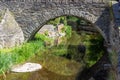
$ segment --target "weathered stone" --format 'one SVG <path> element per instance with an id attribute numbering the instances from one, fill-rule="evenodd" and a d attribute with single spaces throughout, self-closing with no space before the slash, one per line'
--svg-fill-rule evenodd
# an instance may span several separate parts
<path id="1" fill-rule="evenodd" d="M 106 17 L 100 16 L 103 14 L 101 13 L 105 11 L 110 12 L 107 10 L 105 10 L 107 3 L 106 5 L 106 1 L 102 1 L 96 0 L 98 1 L 90 0 L 92 1 L 84 0 L 76 0 L 72 1 L 66 0 L 61 1 L 57 0 L 53 1 L 54 0 L 47 1 L 35 0 L 23 1 L 19 0 L 9 1 L 3 0 L 1 1 L 5 4 L 7 4 L 7 6 L 13 13 L 16 17 L 16 20 L 20 25 L 23 30 L 24 33 L 26 33 L 28 32 L 28 34 L 24 34 L 25 38 L 26 36 L 25 40 L 28 40 L 32 38 L 35 33 L 34 31 L 36 31 L 37 32 L 40 27 L 41 27 L 49 20 L 60 16 L 67 15 L 71 15 L 84 18 L 85 19 L 89 21 L 93 24 L 97 25 L 96 27 L 99 29 L 103 29 L 101 30 L 97 30 L 104 35 L 106 36 L 106 32 L 100 32 L 100 31 L 104 30 L 104 28 L 108 29 L 108 25 L 105 25 L 109 23 L 105 22 L 102 24 L 100 23 L 100 25 L 98 24 L 99 22 L 103 22 L 103 20 L 105 20 L 109 21 L 108 17 Z M 35 24 L 34 27 L 36 27 L 31 29 L 33 30 L 28 31 L 27 29 L 29 29 L 30 25 L 29 24 L 33 22 L 33 18 L 37 20 L 38 24 Z M 26 27 L 26 29 L 26 30 L 22 28 Z M 107 15 L 109 15 L 108 13 Z M 39 23 L 39 27 L 38 25 Z M 106 39 L 108 38 L 104 38 Z M 27 36 L 29 37 L 26 37 Z"/>
<path id="2" fill-rule="evenodd" d="M 48 32 L 48 34 L 52 32 L 55 32 L 54 28 L 56 27 L 52 25 L 44 25 L 38 32 L 38 33 L 43 34 L 45 34 L 45 32 Z"/>
<path id="3" fill-rule="evenodd" d="M 53 18 L 54 18 L 65 15 L 71 15 L 84 18 L 85 19 L 91 22 L 98 30 L 104 37 L 107 42 L 107 38 L 106 38 L 108 35 L 107 29 L 109 32 L 109 28 L 110 16 L 109 11 L 107 7 L 108 7 L 108 0 L 48 0 L 50 1 L 42 0 L 1 0 L 0 3 L 0 15 L 2 10 L 7 7 L 11 11 L 12 11 L 15 16 L 16 21 L 18 22 L 21 28 L 22 28 L 24 33 L 25 33 L 25 31 L 29 32 L 28 34 L 24 34 L 25 37 L 29 35 L 26 40 L 30 39 L 31 38 L 33 33 L 35 34 L 35 32 L 33 31 L 36 31 L 41 27 L 49 20 Z M 35 23 L 35 27 L 37 27 L 33 29 L 35 30 L 26 31 L 28 30 L 30 26 L 28 25 L 34 21 L 33 18 L 37 20 L 35 21 L 38 22 L 37 26 Z M 27 27 L 25 28 L 27 29 L 23 29 L 23 28 Z M 40 24 L 38 27 L 39 22 Z M 48 14 L 45 14 L 46 13 Z M 108 39 L 109 41 L 109 38 Z"/>
<path id="4" fill-rule="evenodd" d="M 109 49 L 114 50 L 117 52 L 119 51 L 120 47 L 120 39 L 118 27 L 115 26 L 115 22 L 114 25 L 111 25 L 111 21 L 110 14 L 109 10 L 108 3 L 109 0 L 46 0 L 48 1 L 44 0 L 1 0 L 0 3 L 0 17 L 4 12 L 2 14 L 1 10 L 2 12 L 5 8 L 9 8 L 10 11 L 13 12 L 14 16 L 15 16 L 15 20 L 9 21 L 11 22 L 16 20 L 20 26 L 21 27 L 24 34 L 25 40 L 28 40 L 32 38 L 36 33 L 45 23 L 51 19 L 61 16 L 68 15 L 76 16 L 82 18 L 83 18 L 91 23 L 96 29 L 103 37 L 105 41 L 105 43 L 109 46 L 105 46 Z M 17 40 L 18 44 L 19 42 L 18 40 L 20 40 L 20 43 L 22 42 L 21 38 L 19 39 L 20 36 L 16 39 L 14 40 L 14 38 L 13 34 L 16 33 L 12 28 L 9 29 L 10 31 L 5 30 L 3 33 L 1 30 L 3 29 L 1 26 L 0 28 L 0 33 L 2 33 L 2 35 L 0 37 L 0 47 L 5 47 L 5 45 L 11 44 L 10 41 L 13 41 L 12 43 L 16 43 L 16 40 Z M 15 25 L 11 24 L 8 25 L 14 26 L 17 24 L 17 22 Z M 20 32 L 16 30 L 18 34 L 22 31 L 20 31 Z M 8 29 L 8 27 L 5 27 L 4 26 L 4 30 L 6 28 Z M 4 22 L 4 19 L 1 21 Z M 35 25 L 34 23 L 35 20 Z M 31 25 L 33 26 L 30 26 Z"/>
<path id="5" fill-rule="evenodd" d="M 19 45 L 24 41 L 24 36 L 22 30 L 17 23 L 14 18 L 11 12 L 7 9 L 3 18 L 0 24 L 0 48 L 8 48 Z"/>

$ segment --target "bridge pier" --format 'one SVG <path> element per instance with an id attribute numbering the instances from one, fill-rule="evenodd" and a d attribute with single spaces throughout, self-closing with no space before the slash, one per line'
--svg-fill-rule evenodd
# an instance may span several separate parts
<path id="1" fill-rule="evenodd" d="M 114 68 L 116 76 L 116 80 L 120 80 L 120 13 L 118 9 L 118 2 L 116 1 L 111 1 L 111 11 L 112 15 L 110 16 L 112 16 L 113 24 L 111 25 L 112 27 L 112 34 L 110 35 L 114 34 L 115 35 L 111 36 L 111 42 L 113 46 L 113 51 L 115 51 L 115 52 L 114 55 L 115 53 L 114 57 L 116 54 L 116 58 L 115 58 L 111 59 L 114 61 L 116 59 L 116 65 L 115 63 Z"/>

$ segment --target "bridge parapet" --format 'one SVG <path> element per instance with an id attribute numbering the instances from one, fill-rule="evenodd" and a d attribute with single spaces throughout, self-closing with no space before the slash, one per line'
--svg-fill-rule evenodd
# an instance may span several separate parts
<path id="1" fill-rule="evenodd" d="M 106 3 L 102 0 L 1 0 L 2 2 L 9 6 L 10 9 L 14 11 L 12 12 L 16 11 L 28 9 L 32 9 L 38 11 L 36 10 L 41 10 L 43 8 L 50 9 L 54 9 L 62 7 L 60 8 L 64 8 L 69 7 L 67 8 L 72 7 L 78 7 L 89 10 L 93 8 L 97 8 L 97 9 L 101 7 L 102 8 L 106 7 Z"/>

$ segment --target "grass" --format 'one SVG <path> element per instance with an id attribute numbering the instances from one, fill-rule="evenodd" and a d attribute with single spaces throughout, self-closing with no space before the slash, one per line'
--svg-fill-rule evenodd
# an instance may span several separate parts
<path id="1" fill-rule="evenodd" d="M 61 45 L 51 47 L 45 47 L 44 44 L 45 46 L 44 42 L 47 42 L 52 43 L 53 41 L 53 39 L 49 38 L 44 35 L 36 34 L 35 39 L 34 41 L 31 41 L 20 46 L 9 49 L 4 49 L 0 50 L 0 74 L 4 74 L 4 72 L 8 71 L 12 65 L 13 65 L 24 62 L 25 61 L 36 55 L 39 56 L 40 61 L 43 66 L 52 71 L 54 71 L 58 74 L 66 75 L 70 75 L 74 73 L 71 72 L 77 72 L 76 71 L 76 69 L 74 69 L 75 67 L 70 69 L 68 66 L 70 67 L 72 66 L 67 59 L 60 58 L 57 56 L 62 56 L 68 54 L 66 53 L 71 53 L 72 57 L 71 61 L 73 61 L 73 65 L 76 64 L 74 65 L 79 64 L 76 62 L 72 60 L 75 59 L 79 59 L 79 56 L 76 51 L 79 44 L 82 44 L 86 46 L 86 50 L 85 61 L 86 61 L 88 66 L 90 66 L 94 64 L 99 59 L 102 54 L 102 45 L 100 45 L 102 38 L 101 40 L 101 35 L 100 38 L 97 34 L 95 35 L 89 35 L 85 33 L 82 33 L 78 34 L 74 32 L 72 36 L 72 30 L 70 26 L 65 25 L 66 38 L 70 38 L 67 41 L 67 43 L 61 43 Z M 55 21 L 58 22 L 59 22 L 60 19 L 59 19 Z M 77 66 L 76 68 L 80 67 L 81 66 Z M 75 22 L 77 20 L 76 18 Z M 72 70 L 72 69 L 75 70 L 73 71 Z M 91 47 L 92 45 L 92 49 Z M 98 47 L 99 46 L 101 47 Z M 71 48 L 72 47 L 74 48 Z"/>
<path id="2" fill-rule="evenodd" d="M 76 52 L 76 45 L 77 47 L 80 42 L 81 42 L 81 43 L 86 45 L 87 47 L 86 62 L 87 60 L 88 65 L 93 65 L 96 61 L 100 57 L 101 53 L 97 55 L 96 56 L 96 51 L 92 51 L 89 47 L 94 44 L 95 45 L 96 41 L 94 41 L 92 42 L 95 42 L 95 43 L 94 43 L 90 42 L 90 39 L 95 37 L 91 36 L 89 36 L 85 34 L 81 34 L 81 37 L 80 34 L 75 33 L 73 37 L 70 39 L 69 40 L 66 44 L 64 43 L 61 44 L 63 45 L 55 46 L 54 48 L 54 46 L 50 48 L 44 47 L 44 43 L 43 41 L 48 38 L 44 37 L 46 36 L 41 36 L 37 34 L 35 37 L 36 37 L 36 40 L 35 41 L 31 41 L 27 43 L 25 43 L 22 45 L 18 47 L 15 47 L 10 49 L 6 49 L 0 50 L 0 74 L 4 74 L 2 73 L 5 72 L 10 69 L 11 66 L 16 64 L 21 63 L 27 60 L 36 55 L 39 55 L 41 60 L 44 62 L 42 64 L 45 66 L 47 66 L 47 68 L 53 64 L 53 66 L 49 69 L 57 71 L 57 73 L 66 74 L 66 73 L 70 74 L 68 73 L 71 71 L 66 68 L 65 72 L 63 71 L 64 72 L 59 72 L 60 65 L 62 70 L 64 67 L 65 69 L 65 67 L 67 63 L 66 61 L 62 63 L 63 62 L 57 62 L 57 60 L 58 57 L 54 57 L 56 56 L 60 56 L 65 55 L 69 52 L 72 53 L 73 59 L 77 59 L 79 58 Z M 69 50 L 68 46 L 70 45 L 73 45 L 74 48 L 70 48 Z M 48 55 L 44 56 L 41 54 L 45 52 Z M 99 41 L 100 38 L 96 38 L 95 40 Z M 96 46 L 100 45 L 98 44 L 100 43 L 96 44 Z M 94 52 L 94 54 L 90 54 L 93 52 Z M 98 57 L 94 59 L 93 59 L 94 57 Z M 54 58 L 56 59 L 56 60 L 51 59 Z M 97 48 L 99 49 L 94 49 L 96 50 L 101 49 Z M 56 63 L 54 62 L 52 61 L 56 61 Z M 90 49 L 91 51 L 91 52 L 89 51 Z M 61 59 L 62 59 L 64 58 L 59 58 Z M 99 50 L 98 52 L 100 52 Z M 49 55 L 48 53 L 49 51 Z M 63 66 L 61 66 L 62 64 Z M 58 72 L 57 70 L 58 68 Z M 91 57 L 93 58 L 90 58 Z M 57 69 L 54 69 L 55 68 Z"/>
<path id="3" fill-rule="evenodd" d="M 65 25 L 66 30 L 65 28 L 66 36 L 68 38 L 70 38 L 72 34 L 72 30 L 71 26 Z"/>
<path id="4" fill-rule="evenodd" d="M 1 49 L 0 52 L 0 74 L 9 70 L 11 66 L 16 64 L 21 63 L 29 59 L 40 51 L 41 51 L 41 53 L 45 51 L 43 50 L 48 50 L 46 49 L 50 47 L 45 48 L 45 42 L 52 43 L 53 43 L 53 39 L 52 38 L 48 38 L 47 36 L 40 34 L 36 34 L 35 36 L 35 40 L 33 41 L 34 40 L 27 42 L 29 43 L 24 43 L 23 45 L 16 47 L 8 49 Z M 72 34 L 68 33 L 69 32 L 71 31 L 67 27 L 67 33 L 69 36 Z M 61 53 L 65 52 L 65 50 L 61 50 L 61 49 L 57 52 Z"/>
<path id="5" fill-rule="evenodd" d="M 0 50 L 0 73 L 1 75 L 4 71 L 5 72 L 10 69 L 11 66 L 18 63 L 21 63 L 27 60 L 31 57 L 35 55 L 35 54 L 39 52 L 39 50 L 44 51 L 44 47 L 43 42 L 44 41 L 38 40 L 34 41 L 31 41 L 27 43 L 25 43 L 22 45 L 18 47 L 10 48 L 12 49 L 8 49 L 4 50 L 6 49 Z"/>

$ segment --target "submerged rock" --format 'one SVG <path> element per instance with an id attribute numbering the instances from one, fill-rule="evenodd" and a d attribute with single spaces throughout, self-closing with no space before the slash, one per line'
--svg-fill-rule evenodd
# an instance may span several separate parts
<path id="1" fill-rule="evenodd" d="M 31 72 L 36 71 L 43 68 L 42 67 L 40 64 L 34 63 L 26 63 L 17 67 L 14 67 L 10 70 L 13 72 Z"/>

